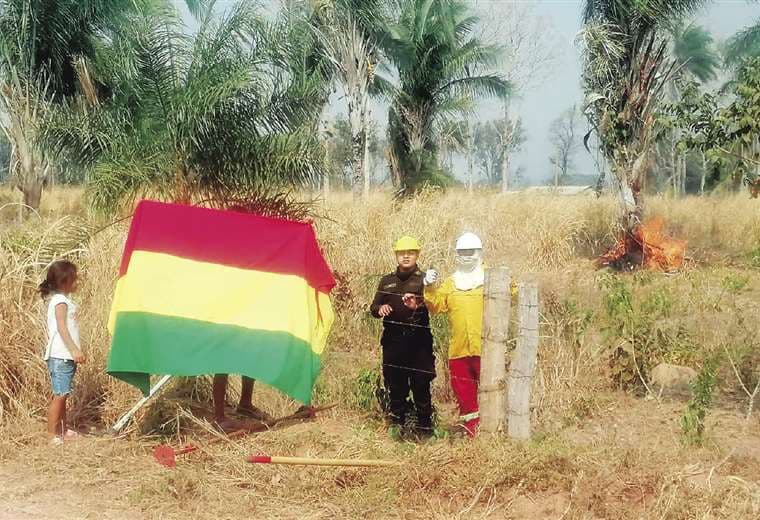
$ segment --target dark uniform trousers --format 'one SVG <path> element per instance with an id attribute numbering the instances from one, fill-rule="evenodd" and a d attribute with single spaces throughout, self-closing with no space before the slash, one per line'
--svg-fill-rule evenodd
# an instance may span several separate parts
<path id="1" fill-rule="evenodd" d="M 384 383 L 389 395 L 390 418 L 394 423 L 403 425 L 410 409 L 407 399 L 411 390 L 417 421 L 417 426 L 421 428 L 430 428 L 433 409 L 430 387 L 435 375 L 435 369 L 432 334 L 429 328 L 429 315 L 422 298 L 424 273 L 416 269 L 409 274 L 397 271 L 382 278 L 370 310 L 375 317 L 379 317 L 378 311 L 382 305 L 389 304 L 394 311 L 384 319 L 384 329 L 381 343 L 383 350 L 383 373 Z M 406 292 L 417 295 L 418 307 L 415 311 L 403 305 L 402 297 Z"/>

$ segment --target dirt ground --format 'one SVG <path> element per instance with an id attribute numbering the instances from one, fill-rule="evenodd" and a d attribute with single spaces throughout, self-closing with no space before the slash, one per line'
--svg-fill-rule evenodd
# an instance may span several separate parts
<path id="1" fill-rule="evenodd" d="M 728 518 L 723 511 L 729 501 L 741 501 L 742 518 L 760 518 L 760 425 L 754 417 L 746 422 L 743 410 L 724 407 L 712 411 L 708 425 L 708 441 L 701 449 L 682 445 L 679 422 L 684 402 L 639 399 L 623 394 L 612 394 L 585 420 L 569 425 L 553 436 L 538 431 L 535 440 L 525 446 L 483 436 L 476 441 L 443 439 L 419 445 L 389 441 L 380 425 L 334 410 L 315 420 L 213 446 L 179 459 L 177 469 L 165 469 L 154 462 L 150 450 L 159 440 L 88 437 L 60 448 L 47 446 L 41 425 L 18 443 L 17 451 L 0 466 L 0 519 L 276 518 L 354 518 L 363 511 L 364 518 Z M 271 450 L 287 455 L 386 458 L 403 461 L 399 469 L 308 468 L 288 466 L 256 466 L 244 463 L 244 455 Z M 462 461 L 493 460 L 494 449 L 503 454 L 502 465 L 462 468 Z M 450 476 L 465 478 L 448 484 Z M 531 469 L 518 472 L 520 463 Z M 209 439 L 199 432 L 196 439 Z M 500 473 L 498 481 L 488 477 Z"/>

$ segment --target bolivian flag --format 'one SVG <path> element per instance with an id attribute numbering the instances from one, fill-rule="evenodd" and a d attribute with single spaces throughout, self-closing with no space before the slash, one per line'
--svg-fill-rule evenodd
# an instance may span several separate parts
<path id="1" fill-rule="evenodd" d="M 142 201 L 136 209 L 126 243 L 109 321 L 112 343 L 108 363 L 108 373 L 138 387 L 147 395 L 151 373 L 185 376 L 208 374 L 240 374 L 258 379 L 305 403 L 310 403 L 312 387 L 320 369 L 320 360 L 334 316 L 328 294 L 336 283 L 319 249 L 313 229 L 307 224 L 234 212 L 147 201 Z"/>

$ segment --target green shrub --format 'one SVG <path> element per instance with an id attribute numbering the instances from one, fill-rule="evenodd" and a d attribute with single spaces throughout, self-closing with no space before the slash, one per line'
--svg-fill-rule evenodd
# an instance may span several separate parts
<path id="1" fill-rule="evenodd" d="M 719 361 L 717 356 L 707 360 L 695 381 L 691 383 L 692 396 L 681 419 L 682 430 L 687 444 L 696 445 L 701 445 L 704 439 L 705 421 L 710 407 L 712 403 L 713 395 L 716 384 L 716 378 Z"/>

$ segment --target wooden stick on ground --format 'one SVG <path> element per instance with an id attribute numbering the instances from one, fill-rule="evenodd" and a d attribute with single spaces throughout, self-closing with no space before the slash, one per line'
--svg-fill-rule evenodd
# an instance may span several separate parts
<path id="1" fill-rule="evenodd" d="M 397 466 L 401 462 L 382 460 L 358 459 L 322 459 L 298 457 L 272 456 L 260 455 L 253 455 L 247 458 L 248 463 L 271 464 L 300 465 L 333 466 L 374 467 Z"/>

